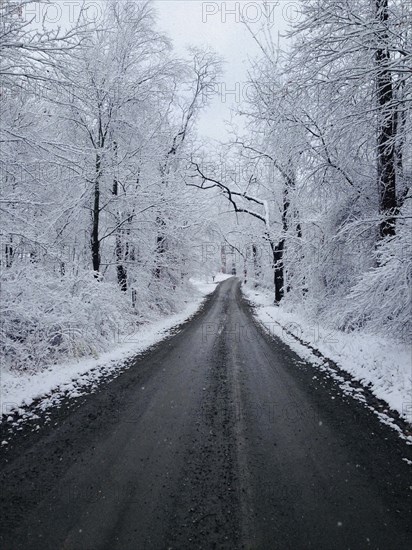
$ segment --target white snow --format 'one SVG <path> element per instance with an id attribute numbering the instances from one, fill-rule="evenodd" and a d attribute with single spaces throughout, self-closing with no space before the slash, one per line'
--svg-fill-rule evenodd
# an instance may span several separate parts
<path id="1" fill-rule="evenodd" d="M 310 349 L 296 340 L 295 336 L 319 351 L 327 358 L 336 363 L 340 368 L 349 373 L 364 386 L 368 386 L 375 396 L 385 401 L 391 409 L 396 410 L 407 422 L 412 422 L 412 351 L 410 346 L 362 332 L 345 333 L 338 330 L 332 330 L 318 324 L 310 323 L 299 311 L 288 311 L 281 306 L 273 306 L 273 295 L 266 291 L 243 288 L 244 295 L 255 305 L 257 317 L 270 333 L 280 338 L 300 356 L 324 370 L 326 362 L 314 355 Z M 341 386 L 348 393 L 357 393 L 356 397 L 362 400 L 362 395 L 336 374 Z M 385 415 L 376 412 L 382 421 Z M 387 416 L 385 422 L 391 422 Z"/>
<path id="2" fill-rule="evenodd" d="M 216 287 L 216 283 L 194 280 L 190 280 L 198 293 L 184 310 L 177 314 L 168 316 L 161 320 L 141 326 L 136 333 L 125 342 L 109 352 L 102 354 L 98 357 L 78 360 L 54 365 L 32 374 L 21 372 L 15 372 L 3 369 L 1 373 L 1 392 L 2 414 L 8 415 L 6 421 L 18 423 L 21 419 L 15 421 L 15 417 L 9 414 L 17 412 L 23 418 L 35 418 L 36 414 L 27 412 L 24 407 L 29 405 L 35 400 L 40 399 L 39 410 L 45 410 L 52 406 L 57 406 L 64 397 L 78 397 L 83 394 L 96 391 L 99 380 L 116 376 L 127 367 L 127 361 L 137 354 L 146 350 L 166 337 L 174 327 L 186 321 L 197 312 L 204 301 L 204 297 L 214 291 Z"/>
<path id="3" fill-rule="evenodd" d="M 232 277 L 234 275 L 229 274 L 219 273 L 215 276 L 214 282 L 215 280 L 215 283 L 221 282 L 228 279 Z"/>

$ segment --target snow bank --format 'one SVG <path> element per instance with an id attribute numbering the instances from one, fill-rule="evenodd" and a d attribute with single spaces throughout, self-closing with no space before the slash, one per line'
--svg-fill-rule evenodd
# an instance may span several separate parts
<path id="1" fill-rule="evenodd" d="M 11 421 L 17 421 L 14 415 L 15 411 L 25 418 L 30 414 L 23 408 L 32 404 L 34 400 L 40 400 L 38 406 L 40 410 L 44 410 L 51 406 L 58 405 L 63 398 L 76 397 L 96 390 L 98 381 L 105 378 L 112 378 L 116 376 L 127 367 L 127 362 L 136 355 L 146 350 L 169 335 L 176 326 L 186 321 L 198 311 L 204 301 L 204 297 L 215 290 L 217 284 L 191 280 L 192 284 L 195 288 L 192 299 L 181 312 L 166 317 L 160 320 L 142 325 L 135 331 L 123 336 L 123 341 L 110 351 L 102 354 L 97 358 L 85 358 L 45 367 L 41 370 L 30 373 L 2 368 L 0 381 L 2 412 Z"/>
<path id="2" fill-rule="evenodd" d="M 273 305 L 273 295 L 266 291 L 258 291 L 247 288 L 242 289 L 248 300 L 254 304 L 257 317 L 270 333 L 279 337 L 303 358 L 317 365 L 322 365 L 323 361 L 314 355 L 308 347 L 300 343 L 296 338 L 308 344 L 336 363 L 340 368 L 349 373 L 364 386 L 368 386 L 375 396 L 387 402 L 390 408 L 396 411 L 408 422 L 412 422 L 412 351 L 410 346 L 363 332 L 355 332 L 347 333 L 310 322 L 298 311 L 289 311 L 284 308 Z"/>
<path id="3" fill-rule="evenodd" d="M 230 274 L 218 273 L 215 277 L 214 279 L 215 283 L 220 282 L 221 282 L 230 278 L 234 276 Z"/>

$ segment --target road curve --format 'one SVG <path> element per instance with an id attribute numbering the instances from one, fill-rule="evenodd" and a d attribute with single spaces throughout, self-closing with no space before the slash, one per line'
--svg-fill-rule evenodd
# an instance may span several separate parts
<path id="1" fill-rule="evenodd" d="M 98 392 L 78 399 L 76 406 L 67 403 L 36 433 L 24 428 L 15 438 L 8 450 L 1 450 L 0 479 L 2 483 L 0 549 L 45 550 L 257 549 L 364 549 L 399 550 L 412 548 L 412 469 L 403 458 L 412 459 L 411 451 L 393 430 L 380 423 L 374 414 L 352 398 L 344 396 L 334 381 L 324 377 L 312 366 L 299 359 L 285 344 L 265 334 L 254 321 L 250 307 L 242 297 L 238 280 L 232 277 L 219 285 L 200 313 L 177 333 L 134 361 L 131 367 L 114 380 L 103 384 Z"/>

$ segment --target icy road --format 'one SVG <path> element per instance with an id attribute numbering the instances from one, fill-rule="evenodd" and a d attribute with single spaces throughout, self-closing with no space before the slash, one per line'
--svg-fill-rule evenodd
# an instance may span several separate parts
<path id="1" fill-rule="evenodd" d="M 312 365 L 302 362 L 286 345 L 264 333 L 256 323 L 248 304 L 242 299 L 238 281 L 234 277 L 220 284 L 202 310 L 177 333 L 134 361 L 133 365 L 116 379 L 102 384 L 98 392 L 67 403 L 52 414 L 52 421 L 35 432 L 23 427 L 6 450 L 1 451 L 1 508 L 0 549 L 68 550 L 225 549 L 364 549 L 399 550 L 412 548 L 412 484 L 411 447 L 358 401 L 344 395 L 332 379 L 323 377 Z"/>

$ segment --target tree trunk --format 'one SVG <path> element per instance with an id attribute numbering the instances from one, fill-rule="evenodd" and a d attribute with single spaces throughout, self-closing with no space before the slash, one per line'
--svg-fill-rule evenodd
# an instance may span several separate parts
<path id="1" fill-rule="evenodd" d="M 157 231 L 158 232 L 156 242 L 157 264 L 155 271 L 155 277 L 160 279 L 162 270 L 160 264 L 162 263 L 161 259 L 166 250 L 166 245 L 165 241 L 166 239 L 164 231 L 165 222 L 160 214 L 158 214 L 156 219 Z"/>
<path id="2" fill-rule="evenodd" d="M 274 275 L 275 297 L 275 303 L 279 303 L 284 296 L 284 272 L 283 257 L 285 241 L 284 239 L 281 239 L 276 246 L 271 241 L 271 245 L 273 257 Z"/>
<path id="3" fill-rule="evenodd" d="M 5 245 L 5 253 L 6 267 L 9 268 L 12 266 L 14 254 L 14 251 L 12 243 L 12 236 L 10 236 L 10 240 L 8 244 Z"/>
<path id="4" fill-rule="evenodd" d="M 124 243 L 122 237 L 125 233 L 119 226 L 116 230 L 115 247 L 116 265 L 118 285 L 123 292 L 127 292 L 127 270 L 123 262 L 127 259 L 128 253 L 128 242 Z M 115 140 L 113 143 L 115 166 L 112 193 L 114 196 L 118 196 L 118 179 L 116 174 L 117 160 L 117 143 Z M 120 226 L 121 220 L 120 212 L 117 212 L 116 219 L 117 225 Z"/>
<path id="5" fill-rule="evenodd" d="M 375 59 L 377 67 L 376 86 L 379 109 L 377 155 L 377 161 L 379 200 L 380 213 L 385 217 L 380 226 L 380 237 L 384 238 L 395 234 L 395 216 L 397 206 L 396 193 L 394 117 L 392 76 L 390 68 L 390 52 L 384 45 L 388 43 L 387 23 L 388 19 L 388 0 L 375 0 L 377 22 L 381 29 L 378 35 L 378 39 L 380 47 L 376 50 Z"/>
<path id="6" fill-rule="evenodd" d="M 117 274 L 117 278 L 120 289 L 125 292 L 127 291 L 127 271 L 123 264 L 124 259 L 127 257 L 127 242 L 126 245 L 126 252 L 123 256 L 123 245 L 120 231 L 118 231 L 116 237 L 116 248 L 115 253 L 116 251 Z"/>
<path id="7" fill-rule="evenodd" d="M 94 190 L 94 198 L 92 216 L 92 230 L 91 241 L 92 261 L 93 269 L 97 274 L 100 269 L 100 260 L 101 262 L 100 253 L 99 228 L 100 200 L 100 179 L 101 161 L 101 157 L 98 152 L 96 155 L 96 176 Z"/>
<path id="8" fill-rule="evenodd" d="M 258 251 L 257 247 L 254 243 L 252 246 L 253 263 L 254 269 L 254 273 L 255 285 L 254 283 L 255 289 L 258 285 L 258 280 L 260 279 L 261 273 L 261 269 L 258 257 Z"/>
<path id="9" fill-rule="evenodd" d="M 285 294 L 284 283 L 285 285 L 284 263 L 283 259 L 285 247 L 285 239 L 288 229 L 288 216 L 290 207 L 289 188 L 294 186 L 294 179 L 290 177 L 290 181 L 286 182 L 283 193 L 282 225 L 283 236 L 279 241 L 277 245 L 273 245 L 271 241 L 271 245 L 273 257 L 274 275 L 275 297 L 275 302 L 279 303 Z"/>

